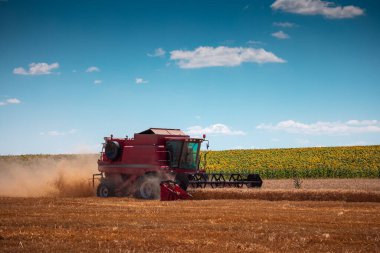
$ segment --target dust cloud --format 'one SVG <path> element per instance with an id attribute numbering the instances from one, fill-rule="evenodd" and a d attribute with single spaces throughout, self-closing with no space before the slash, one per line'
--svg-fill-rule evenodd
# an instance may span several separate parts
<path id="1" fill-rule="evenodd" d="M 33 155 L 29 156 L 10 156 L 0 157 L 0 196 L 15 197 L 41 197 L 45 196 L 62 197 L 86 197 L 95 195 L 95 191 L 92 185 L 92 174 L 97 173 L 97 161 L 98 155 Z"/>

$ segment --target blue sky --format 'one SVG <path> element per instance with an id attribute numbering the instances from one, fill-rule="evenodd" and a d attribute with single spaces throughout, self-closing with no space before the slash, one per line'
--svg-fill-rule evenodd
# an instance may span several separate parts
<path id="1" fill-rule="evenodd" d="M 195 137 L 206 133 L 213 149 L 298 147 L 315 146 L 368 145 L 380 144 L 380 3 L 376 1 L 351 1 L 335 0 L 328 3 L 320 0 L 220 1 L 36 1 L 0 0 L 0 154 L 68 153 L 98 152 L 103 137 L 112 133 L 116 136 L 132 135 L 150 127 L 180 128 Z"/>

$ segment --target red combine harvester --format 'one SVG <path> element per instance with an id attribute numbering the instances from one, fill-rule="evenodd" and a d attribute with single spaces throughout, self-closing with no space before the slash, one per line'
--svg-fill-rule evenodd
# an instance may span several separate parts
<path id="1" fill-rule="evenodd" d="M 93 184 L 96 177 L 99 178 L 100 182 L 97 189 L 97 196 L 101 197 L 134 195 L 136 197 L 146 199 L 158 199 L 162 194 L 160 188 L 164 187 L 166 192 L 172 192 L 178 195 L 177 199 L 186 199 L 190 196 L 185 192 L 189 186 L 194 188 L 210 186 L 214 188 L 217 187 L 242 187 L 245 185 L 248 187 L 261 187 L 262 181 L 258 174 L 233 174 L 207 173 L 199 168 L 200 162 L 200 148 L 202 143 L 206 142 L 208 150 L 209 143 L 204 134 L 203 138 L 191 138 L 179 129 L 151 128 L 140 133 L 134 134 L 134 138 L 123 138 L 105 137 L 100 159 L 98 161 L 98 170 L 101 172 L 93 175 Z M 206 153 L 203 162 L 206 165 Z"/>

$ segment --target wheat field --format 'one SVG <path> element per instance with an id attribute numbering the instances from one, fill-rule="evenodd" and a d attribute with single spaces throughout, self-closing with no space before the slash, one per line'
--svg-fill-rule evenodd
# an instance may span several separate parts
<path id="1" fill-rule="evenodd" d="M 28 156 L 24 157 L 9 157 L 0 159 L 0 252 L 380 252 L 380 179 L 357 178 L 353 179 L 302 179 L 301 188 L 296 190 L 292 179 L 265 179 L 262 189 L 231 188 L 223 189 L 189 189 L 194 198 L 190 201 L 163 202 L 159 201 L 144 201 L 131 198 L 96 198 L 94 189 L 88 179 L 96 170 L 95 156 Z"/>
<path id="2" fill-rule="evenodd" d="M 277 201 L 243 200 L 206 200 L 167 202 L 153 201 L 143 201 L 127 198 L 112 198 L 106 199 L 92 198 L 8 198 L 2 197 L 0 201 L 0 248 L 2 252 L 380 252 L 380 203 L 366 203 L 335 201 Z"/>

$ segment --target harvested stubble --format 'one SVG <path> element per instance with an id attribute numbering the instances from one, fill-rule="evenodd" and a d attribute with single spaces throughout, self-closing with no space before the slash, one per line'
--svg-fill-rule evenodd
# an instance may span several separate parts
<path id="1" fill-rule="evenodd" d="M 366 203 L 295 201 L 223 200 L 182 201 L 173 202 L 141 201 L 125 198 L 102 199 L 98 198 L 0 198 L 0 248 L 2 252 L 180 252 L 329 252 L 380 252 L 380 203 Z"/>
<path id="2" fill-rule="evenodd" d="M 356 190 L 355 191 L 349 190 L 301 190 L 297 189 L 293 190 L 270 190 L 238 189 L 235 188 L 231 189 L 199 189 L 190 192 L 196 200 L 225 199 L 245 199 L 243 200 L 252 199 L 260 200 L 279 201 L 283 200 L 294 201 L 336 201 L 359 202 L 380 202 L 380 192 Z"/>

